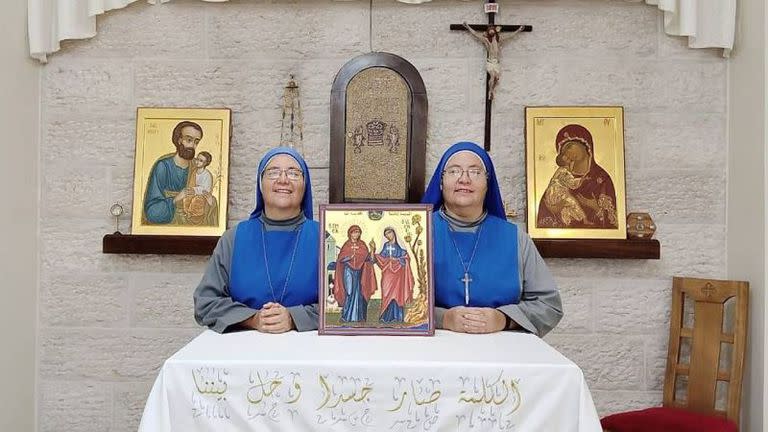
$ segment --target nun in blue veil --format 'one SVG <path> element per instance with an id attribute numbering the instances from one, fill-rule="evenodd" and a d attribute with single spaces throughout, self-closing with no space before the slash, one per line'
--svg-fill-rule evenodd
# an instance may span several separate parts
<path id="1" fill-rule="evenodd" d="M 318 283 L 319 224 L 312 220 L 313 212 L 310 176 L 307 164 L 295 150 L 285 147 L 278 147 L 267 152 L 258 165 L 256 189 L 256 206 L 249 219 L 226 231 L 219 241 L 210 259 L 201 281 L 194 293 L 195 317 L 198 323 L 220 333 L 236 329 L 251 329 L 271 333 L 280 333 L 292 330 L 305 331 L 317 329 L 318 323 L 317 303 Z"/>
<path id="2" fill-rule="evenodd" d="M 516 225 L 506 221 L 500 190 L 493 164 L 487 152 L 472 142 L 459 142 L 450 147 L 443 155 L 432 177 L 422 201 L 433 205 L 435 306 L 438 328 L 467 333 L 488 333 L 506 330 L 522 330 L 541 336 L 553 329 L 563 316 L 561 301 L 554 279 L 529 236 Z"/>

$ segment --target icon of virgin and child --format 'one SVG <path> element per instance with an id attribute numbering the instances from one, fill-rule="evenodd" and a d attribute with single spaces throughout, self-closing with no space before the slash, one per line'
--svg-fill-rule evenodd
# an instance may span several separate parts
<path id="1" fill-rule="evenodd" d="M 380 283 L 381 291 L 381 302 L 378 321 L 383 324 L 403 324 L 405 320 L 405 308 L 413 299 L 414 281 L 409 255 L 405 247 L 400 242 L 394 227 L 386 227 L 383 232 L 383 243 L 381 249 L 376 253 L 376 245 L 372 239 L 368 246 L 361 240 L 362 230 L 359 225 L 351 225 L 347 231 L 347 238 L 336 257 L 336 268 L 334 276 L 333 295 L 341 310 L 340 323 L 366 322 L 368 318 L 368 306 Z M 381 275 L 380 282 L 377 283 L 374 265 L 379 267 Z"/>
<path id="2" fill-rule="evenodd" d="M 572 124 L 564 127 L 558 132 L 555 142 L 557 152 L 556 163 L 558 167 L 554 173 L 540 203 L 537 219 L 537 228 L 578 228 L 611 229 L 618 227 L 616 196 L 614 185 L 610 175 L 595 161 L 594 140 L 588 129 L 581 125 Z"/>

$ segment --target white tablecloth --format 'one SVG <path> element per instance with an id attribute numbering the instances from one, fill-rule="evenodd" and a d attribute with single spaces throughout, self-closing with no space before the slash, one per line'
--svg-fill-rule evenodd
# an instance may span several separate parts
<path id="1" fill-rule="evenodd" d="M 438 331 L 435 337 L 318 336 L 316 332 L 275 335 L 247 332 L 220 335 L 206 330 L 166 361 L 150 393 L 140 426 L 140 432 L 192 431 L 460 431 L 601 432 L 598 417 L 581 369 L 534 335 L 510 332 L 487 335 L 467 335 Z"/>

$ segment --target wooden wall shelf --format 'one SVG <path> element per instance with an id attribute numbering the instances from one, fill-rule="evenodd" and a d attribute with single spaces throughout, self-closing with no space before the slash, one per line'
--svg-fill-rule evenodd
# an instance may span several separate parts
<path id="1" fill-rule="evenodd" d="M 660 244 L 658 240 L 584 239 L 533 239 L 542 257 L 549 258 L 598 258 L 621 259 L 660 259 Z M 183 236 L 108 234 L 103 237 L 103 253 L 118 254 L 167 254 L 210 255 L 218 242 L 219 236 Z"/>
<path id="2" fill-rule="evenodd" d="M 108 234 L 103 237 L 103 253 L 118 254 L 174 254 L 197 255 L 210 255 L 218 242 L 219 236 L 180 236 L 158 235 L 141 235 L 121 234 L 118 233 L 114 234 Z"/>
<path id="3" fill-rule="evenodd" d="M 645 240 L 623 239 L 533 239 L 542 258 L 600 258 L 623 259 L 660 259 L 660 242 L 654 239 Z"/>

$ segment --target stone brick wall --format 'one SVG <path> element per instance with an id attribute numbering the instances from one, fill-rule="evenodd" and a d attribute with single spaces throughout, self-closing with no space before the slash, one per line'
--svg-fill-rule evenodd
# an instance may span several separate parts
<path id="1" fill-rule="evenodd" d="M 305 120 L 304 152 L 311 166 L 317 204 L 327 200 L 330 85 L 337 70 L 351 57 L 369 51 L 368 3 L 307 0 L 292 2 L 239 1 L 220 4 L 179 0 L 154 7 L 141 2 L 99 17 L 97 38 L 66 43 L 43 70 L 42 105 L 39 333 L 39 423 L 41 431 L 135 431 L 149 388 L 163 360 L 201 331 L 193 321 L 191 295 L 206 262 L 205 257 L 113 255 L 101 254 L 101 236 L 115 229 L 106 209 L 117 200 L 131 207 L 136 106 L 232 107 L 233 111 L 229 215 L 232 223 L 247 216 L 253 205 L 254 171 L 261 154 L 279 139 L 281 94 L 289 73 L 294 73 L 301 86 Z M 657 9 L 640 3 L 592 0 L 502 1 L 499 22 L 533 24 L 536 30 L 504 45 L 503 74 L 495 105 L 493 154 L 505 197 L 521 215 L 525 211 L 524 105 L 624 105 L 628 210 L 649 210 L 658 223 L 657 235 L 662 244 L 662 260 L 548 260 L 560 283 L 567 316 L 547 340 L 583 368 L 601 414 L 660 402 L 672 275 L 725 277 L 726 105 L 727 63 L 716 50 L 689 51 L 682 40 L 663 34 Z M 428 172 L 432 172 L 442 151 L 458 139 L 483 140 L 484 55 L 480 45 L 465 33 L 447 31 L 448 23 L 485 21 L 477 2 L 442 0 L 418 6 L 375 0 L 372 49 L 396 53 L 410 60 L 423 75 L 429 96 Z"/>

